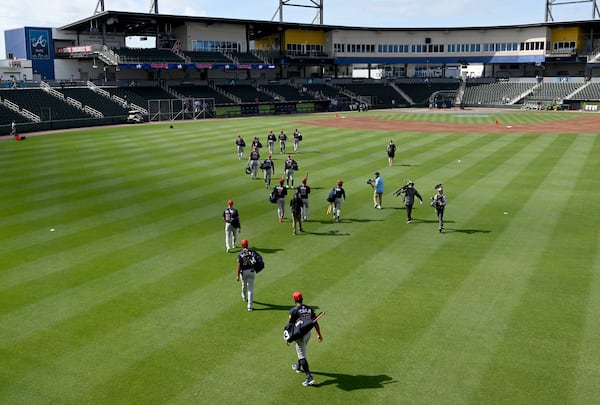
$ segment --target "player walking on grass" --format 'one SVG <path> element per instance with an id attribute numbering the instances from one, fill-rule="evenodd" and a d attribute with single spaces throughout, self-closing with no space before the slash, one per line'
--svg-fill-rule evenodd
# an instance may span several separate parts
<path id="1" fill-rule="evenodd" d="M 409 180 L 406 185 L 401 188 L 394 193 L 395 196 L 399 196 L 404 195 L 404 203 L 406 208 L 407 218 L 407 223 L 412 223 L 412 211 L 416 196 L 420 200 L 420 204 L 422 204 L 423 200 L 421 196 L 414 186 L 414 181 Z"/>
<path id="2" fill-rule="evenodd" d="M 391 139 L 386 149 L 388 158 L 388 163 L 389 167 L 393 166 L 396 149 L 396 145 L 394 143 Z"/>
<path id="3" fill-rule="evenodd" d="M 272 155 L 274 152 L 274 146 L 275 142 L 277 139 L 278 138 L 274 135 L 272 130 L 270 130 L 267 136 L 268 147 L 269 153 L 270 154 Z"/>
<path id="4" fill-rule="evenodd" d="M 237 153 L 238 155 L 238 159 L 242 160 L 244 153 L 244 148 L 246 145 L 244 139 L 239 135 L 238 134 L 236 141 L 235 141 Z"/>
<path id="5" fill-rule="evenodd" d="M 304 372 L 306 376 L 306 380 L 301 384 L 304 386 L 309 386 L 314 384 L 314 379 L 311 375 L 307 358 L 307 345 L 311 335 L 311 331 L 310 331 L 300 338 L 294 341 L 298 362 L 292 365 L 292 369 L 298 373 Z M 311 322 L 317 317 L 312 307 L 303 304 L 303 297 L 301 292 L 297 291 L 293 293 L 293 299 L 296 305 L 289 310 L 288 324 L 297 325 L 306 322 Z M 323 341 L 323 339 L 319 325 L 315 322 L 314 328 L 317 334 L 319 343 Z"/>
<path id="6" fill-rule="evenodd" d="M 290 188 L 290 182 L 291 184 L 291 188 L 294 188 L 294 176 L 295 172 L 298 168 L 298 166 L 297 162 L 293 159 L 292 159 L 291 155 L 288 155 L 288 156 L 284 163 L 284 173 L 286 180 L 286 187 Z"/>
<path id="7" fill-rule="evenodd" d="M 242 300 L 247 303 L 247 310 L 252 312 L 253 308 L 254 284 L 256 274 L 253 267 L 252 260 L 253 251 L 248 246 L 248 240 L 243 239 L 241 243 L 242 249 L 238 254 L 237 263 L 237 276 L 236 281 L 241 283 L 241 292 Z"/>
<path id="8" fill-rule="evenodd" d="M 299 186 L 297 191 L 301 198 L 303 202 L 302 209 L 302 221 L 308 221 L 309 205 L 309 195 L 311 191 L 310 187 L 307 184 L 307 179 L 305 176 L 301 181 L 302 184 Z"/>
<path id="9" fill-rule="evenodd" d="M 260 154 L 257 147 L 255 145 L 249 155 L 248 165 L 250 167 L 252 179 L 255 180 L 257 177 L 258 170 L 260 157 Z"/>
<path id="10" fill-rule="evenodd" d="M 234 248 L 236 248 L 236 243 L 237 231 L 241 232 L 241 226 L 239 217 L 239 213 L 237 209 L 233 207 L 234 202 L 230 199 L 227 203 L 228 207 L 224 210 L 223 214 L 223 218 L 225 223 L 225 237 L 226 251 L 229 252 Z"/>
<path id="11" fill-rule="evenodd" d="M 283 178 L 280 178 L 278 186 L 274 187 L 273 191 L 276 197 L 277 209 L 278 219 L 281 224 L 284 220 L 285 206 L 285 197 L 287 194 L 287 189 L 283 186 L 284 180 Z"/>
<path id="12" fill-rule="evenodd" d="M 304 232 L 302 224 L 302 212 L 303 202 L 298 190 L 293 196 L 290 202 L 290 207 L 292 214 L 292 225 L 293 235 L 296 235 L 298 231 L 298 227 L 300 232 Z"/>
<path id="13" fill-rule="evenodd" d="M 261 165 L 261 169 L 263 170 L 264 174 L 265 187 L 270 188 L 271 179 L 275 169 L 271 154 L 268 155 L 268 156 Z"/>
<path id="14" fill-rule="evenodd" d="M 333 217 L 336 222 L 340 222 L 340 218 L 342 202 L 345 201 L 346 195 L 345 191 L 343 187 L 343 181 L 338 179 L 337 185 L 331 190 L 335 195 L 335 199 L 333 202 Z"/>
<path id="15" fill-rule="evenodd" d="M 436 210 L 438 221 L 439 229 L 438 227 L 439 233 L 443 233 L 444 225 L 443 220 L 444 212 L 447 201 L 446 195 L 444 193 L 442 185 L 438 184 L 436 187 L 437 193 L 431 198 L 432 202 L 431 204 Z"/>
<path id="16" fill-rule="evenodd" d="M 278 137 L 280 146 L 280 153 L 283 154 L 285 153 L 286 142 L 288 138 L 287 137 L 287 136 L 282 129 Z"/>
<path id="17" fill-rule="evenodd" d="M 301 140 L 302 140 L 302 136 L 298 129 L 296 128 L 293 133 L 294 147 L 294 152 L 297 153 L 299 149 L 299 145 Z"/>

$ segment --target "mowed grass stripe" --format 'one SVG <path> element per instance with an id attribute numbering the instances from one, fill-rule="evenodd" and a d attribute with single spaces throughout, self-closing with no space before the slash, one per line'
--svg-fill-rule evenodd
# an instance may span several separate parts
<path id="1" fill-rule="evenodd" d="M 503 342 L 499 347 L 486 379 L 486 390 L 482 390 L 480 398 L 498 389 L 497 382 L 501 381 L 505 392 L 518 401 L 568 402 L 572 391 L 572 380 L 579 357 L 574 347 L 578 346 L 582 338 L 585 309 L 588 299 L 589 285 L 593 270 L 592 263 L 580 259 L 576 260 L 562 259 L 565 255 L 570 255 L 574 249 L 595 248 L 597 233 L 592 231 L 591 238 L 584 237 L 589 231 L 572 223 L 572 217 L 564 207 L 570 203 L 588 158 L 599 148 L 595 137 L 579 135 L 576 142 L 570 147 L 556 164 L 544 183 L 536 192 L 536 196 L 544 202 L 544 210 L 537 209 L 537 215 L 529 238 L 537 243 L 539 249 L 527 259 L 536 261 L 530 268 L 515 305 Z M 568 240 L 557 241 L 558 236 L 564 232 L 571 234 L 584 232 L 583 239 L 573 247 Z M 535 375 L 526 387 L 513 385 L 527 373 Z M 559 261 L 563 262 L 560 266 L 552 265 Z M 558 374 L 549 370 L 562 370 Z M 547 215 L 554 212 L 560 215 Z M 556 193 L 557 187 L 562 193 Z"/>

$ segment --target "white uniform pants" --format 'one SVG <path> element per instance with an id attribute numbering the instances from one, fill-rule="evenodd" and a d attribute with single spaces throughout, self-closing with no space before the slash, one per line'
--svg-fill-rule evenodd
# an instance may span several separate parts
<path id="1" fill-rule="evenodd" d="M 254 288 L 255 274 L 254 270 L 242 270 L 241 275 L 241 294 L 243 299 L 247 300 L 247 306 L 250 310 L 253 306 L 253 300 Z"/>

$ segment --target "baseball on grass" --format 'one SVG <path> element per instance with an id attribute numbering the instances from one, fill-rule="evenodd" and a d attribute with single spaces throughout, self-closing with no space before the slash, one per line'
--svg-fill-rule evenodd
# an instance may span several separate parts
<path id="1" fill-rule="evenodd" d="M 50 228 L 50 232 L 55 232 L 55 228 Z"/>

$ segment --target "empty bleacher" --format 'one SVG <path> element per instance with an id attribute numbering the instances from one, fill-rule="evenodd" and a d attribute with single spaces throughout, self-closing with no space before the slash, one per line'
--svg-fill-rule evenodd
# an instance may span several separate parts
<path id="1" fill-rule="evenodd" d="M 572 97 L 579 100 L 585 100 L 596 101 L 600 100 L 600 82 L 590 82 Z"/>
<path id="2" fill-rule="evenodd" d="M 117 103 L 113 100 L 96 93 L 88 88 L 66 88 L 58 90 L 67 96 L 79 101 L 84 105 L 86 105 L 102 113 L 105 117 L 126 115 L 128 111 L 126 107 Z"/>
<path id="3" fill-rule="evenodd" d="M 216 104 L 226 104 L 233 103 L 233 101 L 224 95 L 218 92 L 212 88 L 206 85 L 181 85 L 177 86 L 171 86 L 171 89 L 184 96 L 188 97 L 199 98 L 203 98 L 214 99 Z"/>
<path id="4" fill-rule="evenodd" d="M 192 63 L 222 64 L 231 64 L 235 62 L 225 55 L 219 52 L 213 51 L 184 51 L 183 54 L 190 59 Z"/>
<path id="5" fill-rule="evenodd" d="M 371 108 L 389 108 L 396 104 L 399 104 L 403 98 L 393 87 L 382 83 L 347 83 L 340 86 L 360 96 L 367 96 L 371 101 Z M 393 99 L 395 102 L 391 103 Z"/>
<path id="6" fill-rule="evenodd" d="M 505 80 L 503 81 L 472 81 L 467 82 L 463 99 L 463 104 L 468 105 L 502 105 L 513 102 L 514 100 L 527 93 L 537 84 L 533 82 L 510 81 Z"/>
<path id="7" fill-rule="evenodd" d="M 25 123 L 32 122 L 18 113 L 8 108 L 0 103 L 0 124 L 9 124 L 13 122 L 17 123 Z M 0 95 L 1 97 L 1 92 Z"/>
<path id="8" fill-rule="evenodd" d="M 559 82 L 545 82 L 536 87 L 526 98 L 530 101 L 534 100 L 547 101 L 551 101 L 562 100 L 575 91 L 579 87 L 583 85 L 583 83 L 566 82 L 557 81 Z"/>
<path id="9" fill-rule="evenodd" d="M 105 88 L 112 95 L 116 95 L 124 99 L 127 99 L 129 103 L 132 103 L 147 109 L 149 100 L 156 100 L 171 99 L 175 98 L 174 96 L 159 87 L 118 87 L 116 88 Z"/>
<path id="10" fill-rule="evenodd" d="M 277 94 L 287 101 L 315 100 L 314 95 L 307 91 L 305 92 L 302 91 L 302 87 L 298 88 L 294 86 L 286 84 L 267 84 L 260 87 L 273 92 Z"/>
<path id="11" fill-rule="evenodd" d="M 120 60 L 124 63 L 181 63 L 185 61 L 182 58 L 168 49 L 126 48 L 121 48 L 114 51 L 120 56 Z"/>
<path id="12" fill-rule="evenodd" d="M 38 88 L 28 88 L 26 89 L 14 89 L 2 91 L 2 98 L 7 99 L 17 105 L 22 109 L 24 108 L 37 115 L 44 121 L 49 120 L 63 120 L 89 118 L 92 117 L 87 113 L 53 96 Z"/>
<path id="13" fill-rule="evenodd" d="M 459 88 L 459 80 L 455 79 L 456 80 L 425 80 L 420 79 L 416 80 L 398 81 L 397 80 L 396 85 L 409 96 L 416 105 L 428 105 L 430 96 L 438 91 L 457 91 Z"/>
<path id="14" fill-rule="evenodd" d="M 259 102 L 274 101 L 274 98 L 268 94 L 260 91 L 251 85 L 246 85 L 236 84 L 234 85 L 223 85 L 217 86 L 225 91 L 238 97 L 244 102 L 254 102 L 258 99 Z"/>
<path id="15" fill-rule="evenodd" d="M 265 63 L 262 59 L 253 54 L 249 52 L 231 52 L 231 56 L 234 61 L 235 59 L 238 63 L 245 64 L 261 64 Z"/>
<path id="16" fill-rule="evenodd" d="M 306 87 L 309 92 L 316 94 L 315 98 L 316 97 L 324 96 L 326 98 L 332 98 L 341 97 L 340 91 L 333 86 L 327 84 L 319 83 L 310 83 L 302 86 Z"/>

